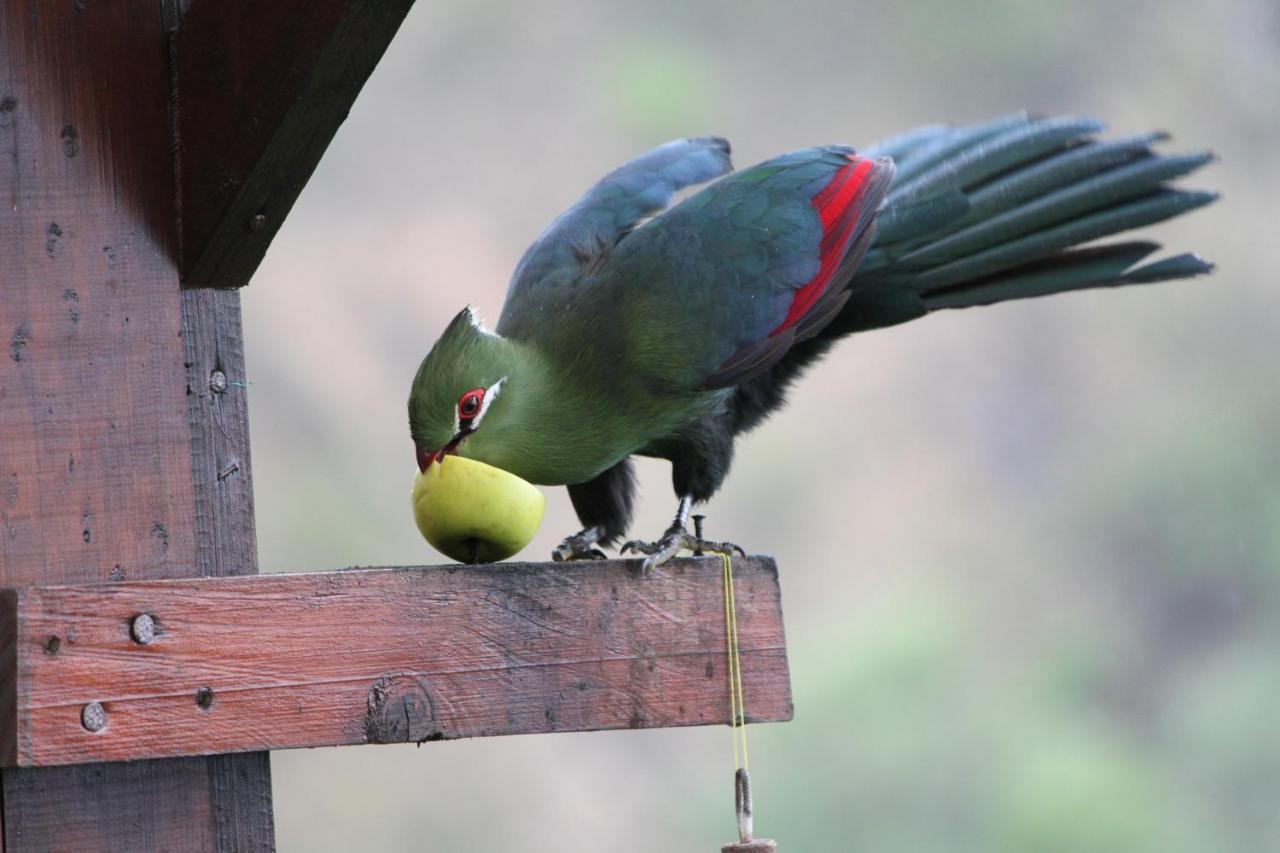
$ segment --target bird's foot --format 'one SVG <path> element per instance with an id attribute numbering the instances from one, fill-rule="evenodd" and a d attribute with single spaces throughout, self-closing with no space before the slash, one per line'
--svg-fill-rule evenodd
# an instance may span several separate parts
<path id="1" fill-rule="evenodd" d="M 681 525 L 676 524 L 667 529 L 661 538 L 655 542 L 648 542 L 637 540 L 628 541 L 620 548 L 620 553 L 625 554 L 629 552 L 647 554 L 642 563 L 641 572 L 646 575 L 655 568 L 671 559 L 681 550 L 688 550 L 698 554 L 709 552 L 728 554 L 736 553 L 745 557 L 745 551 L 739 546 L 730 542 L 710 541 L 691 534 Z"/>
<path id="2" fill-rule="evenodd" d="M 580 560 L 602 560 L 607 559 L 607 555 L 595 545 L 601 535 L 598 527 L 590 527 L 566 538 L 552 551 L 552 559 L 557 562 Z"/>

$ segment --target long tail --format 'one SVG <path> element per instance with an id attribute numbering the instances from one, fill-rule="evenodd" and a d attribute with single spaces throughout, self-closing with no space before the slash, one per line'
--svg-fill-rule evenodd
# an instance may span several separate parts
<path id="1" fill-rule="evenodd" d="M 1142 261 L 1160 248 L 1155 242 L 1137 241 L 1079 247 L 1098 239 L 1172 218 L 1216 200 L 1217 193 L 1174 189 L 1167 184 L 1213 160 L 1211 153 L 1162 156 L 1152 148 L 1169 137 L 1160 131 L 1106 142 L 1095 138 L 1104 126 L 1094 119 L 1072 117 L 1036 119 L 1020 114 L 965 128 L 926 127 L 892 139 L 862 153 L 893 156 L 899 170 L 879 215 L 877 237 L 852 283 L 850 301 L 822 337 L 831 337 L 906 322 L 938 309 L 967 307 L 1087 288 L 1110 287 L 1187 278 L 1210 272 L 1212 265 L 1189 252 L 1141 266 Z"/>

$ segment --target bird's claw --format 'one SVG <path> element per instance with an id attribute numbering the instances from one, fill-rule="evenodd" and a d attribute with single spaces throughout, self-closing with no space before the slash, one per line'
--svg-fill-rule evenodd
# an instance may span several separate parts
<path id="1" fill-rule="evenodd" d="M 697 553 L 708 552 L 731 554 L 736 553 L 745 557 L 745 551 L 735 543 L 710 541 L 692 535 L 679 526 L 667 529 L 662 538 L 654 542 L 632 540 L 625 543 L 620 549 L 621 554 L 633 553 L 646 555 L 641 565 L 641 573 L 646 574 L 671 559 L 682 549 Z"/>
<path id="2" fill-rule="evenodd" d="M 596 541 L 596 536 L 593 530 L 585 530 L 579 533 L 565 538 L 552 552 L 552 561 L 561 562 L 580 560 L 603 560 L 608 559 L 606 553 L 593 545 Z"/>
<path id="3" fill-rule="evenodd" d="M 647 542 L 639 540 L 630 540 L 620 548 L 620 554 L 633 553 L 646 555 L 641 565 L 641 573 L 647 575 L 655 568 L 673 558 L 685 544 L 685 539 L 692 538 L 683 530 L 678 528 L 668 529 L 661 539 L 655 542 Z"/>

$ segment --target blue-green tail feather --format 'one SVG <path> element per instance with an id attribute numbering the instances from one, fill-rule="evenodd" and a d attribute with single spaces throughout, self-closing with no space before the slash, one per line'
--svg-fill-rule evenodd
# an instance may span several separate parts
<path id="1" fill-rule="evenodd" d="M 1213 161 L 1210 153 L 1164 156 L 1153 147 L 1169 138 L 1161 131 L 1110 141 L 1096 139 L 1102 123 L 1088 117 L 1034 119 L 1020 113 L 968 128 L 927 127 L 869 148 L 866 153 L 894 156 L 898 174 L 879 216 L 876 239 L 850 287 L 851 299 L 822 336 L 827 338 L 908 321 L 935 310 L 969 307 L 1081 289 L 1148 283 L 1193 277 L 1211 271 L 1212 265 L 1194 255 L 1184 254 L 1139 266 L 1160 248 L 1156 243 L 1136 242 L 1082 246 L 1116 234 L 1167 220 L 1215 201 L 1216 193 L 1172 188 L 1169 183 Z"/>

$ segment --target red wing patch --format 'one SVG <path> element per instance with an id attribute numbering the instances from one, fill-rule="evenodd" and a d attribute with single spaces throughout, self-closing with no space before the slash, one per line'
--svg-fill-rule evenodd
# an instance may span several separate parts
<path id="1" fill-rule="evenodd" d="M 826 288 L 844 257 L 847 246 L 860 218 L 862 195 L 873 169 L 874 161 L 854 154 L 848 154 L 849 163 L 838 170 L 827 185 L 810 200 L 820 219 L 823 233 L 820 245 L 820 268 L 814 277 L 797 290 L 784 321 L 770 332 L 771 336 L 781 333 L 794 325 L 810 310 Z"/>

